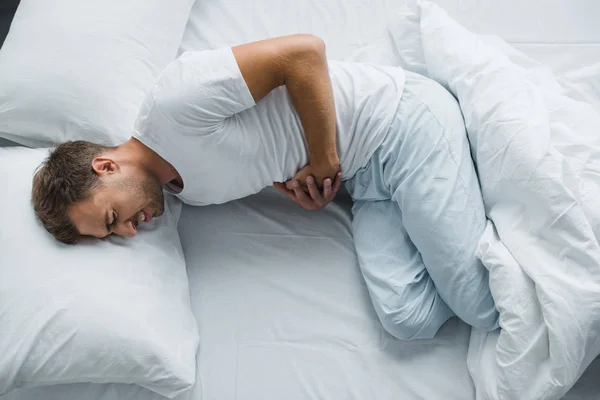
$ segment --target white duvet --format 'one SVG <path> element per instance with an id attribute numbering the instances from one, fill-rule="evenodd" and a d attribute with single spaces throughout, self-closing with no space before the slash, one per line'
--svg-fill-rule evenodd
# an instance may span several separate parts
<path id="1" fill-rule="evenodd" d="M 369 49 L 378 62 L 395 63 L 429 76 L 446 86 L 460 101 L 481 184 L 489 222 L 480 244 L 479 255 L 490 272 L 490 285 L 501 316 L 501 330 L 489 334 L 472 330 L 468 361 L 478 399 L 560 399 L 573 385 L 589 364 L 600 352 L 600 247 L 598 241 L 600 230 L 600 114 L 590 103 L 580 102 L 569 96 L 549 69 L 528 59 L 498 38 L 477 35 L 467 30 L 452 19 L 437 5 L 425 1 L 410 4 L 389 27 L 388 43 Z M 368 51 L 353 58 L 369 58 Z"/>

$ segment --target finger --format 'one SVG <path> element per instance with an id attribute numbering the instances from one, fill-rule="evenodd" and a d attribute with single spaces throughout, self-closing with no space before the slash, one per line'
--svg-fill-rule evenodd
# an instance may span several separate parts
<path id="1" fill-rule="evenodd" d="M 310 176 L 306 178 L 306 183 L 308 187 L 309 192 L 312 198 L 315 202 L 322 202 L 323 198 L 315 182 L 314 177 Z"/>
<path id="2" fill-rule="evenodd" d="M 293 185 L 296 180 L 294 177 L 293 179 L 289 179 L 289 180 L 285 182 L 285 185 L 288 190 L 292 190 L 293 189 Z"/>
<path id="3" fill-rule="evenodd" d="M 292 193 L 294 192 L 287 188 L 286 184 L 279 182 L 274 182 L 273 185 L 274 188 L 280 192 L 286 194 L 290 194 L 290 193 L 294 194 Z"/>
<path id="4" fill-rule="evenodd" d="M 341 172 L 338 172 L 335 177 L 333 186 L 332 187 L 331 182 L 332 181 L 328 180 L 328 185 L 324 185 L 324 196 L 326 200 L 327 201 L 331 201 L 335 196 L 339 190 L 341 186 L 342 181 L 341 176 L 342 178 Z"/>
<path id="5" fill-rule="evenodd" d="M 301 187 L 299 182 L 294 182 L 293 186 L 293 190 L 298 201 L 303 207 L 310 207 L 312 202 L 312 201 L 302 187 Z"/>
<path id="6" fill-rule="evenodd" d="M 306 167 L 305 167 L 297 171 L 295 175 L 286 182 L 286 186 L 291 190 L 293 189 L 293 183 L 296 182 L 300 182 L 301 185 L 303 185 L 308 175 L 308 172 Z"/>
<path id="7" fill-rule="evenodd" d="M 298 202 L 298 201 L 295 194 L 293 190 L 291 190 L 287 189 L 286 185 L 282 183 L 277 182 L 273 184 L 273 185 L 276 190 L 285 195 L 292 200 L 296 202 Z"/>
<path id="8" fill-rule="evenodd" d="M 273 185 L 274 188 L 281 192 L 287 190 L 287 188 L 285 184 L 280 182 L 274 182 Z"/>
<path id="9" fill-rule="evenodd" d="M 340 172 L 339 171 L 336 175 L 334 182 L 333 191 L 332 193 L 334 197 L 335 196 L 341 187 L 342 181 L 342 173 Z"/>
<path id="10" fill-rule="evenodd" d="M 323 192 L 323 196 L 327 201 L 331 199 L 332 195 L 332 191 L 331 180 L 330 178 L 326 178 L 323 183 L 323 188 L 324 186 Z"/>

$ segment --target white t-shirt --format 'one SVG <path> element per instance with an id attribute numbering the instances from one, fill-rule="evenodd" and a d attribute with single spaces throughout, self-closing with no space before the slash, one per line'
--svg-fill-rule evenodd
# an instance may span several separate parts
<path id="1" fill-rule="evenodd" d="M 307 146 L 301 123 L 285 86 L 278 87 L 256 104 L 242 76 L 230 46 L 218 49 L 185 53 L 166 67 L 142 105 L 133 136 L 149 147 L 174 166 L 182 178 L 184 186 L 182 191 L 176 191 L 172 185 L 166 188 L 177 194 L 183 202 L 196 205 L 219 204 L 257 193 L 274 182 L 283 182 L 292 177 L 308 160 Z M 404 71 L 400 68 L 334 61 L 328 61 L 333 90 L 336 113 L 338 151 L 343 179 L 351 178 L 367 162 L 386 134 L 401 98 L 404 85 Z"/>

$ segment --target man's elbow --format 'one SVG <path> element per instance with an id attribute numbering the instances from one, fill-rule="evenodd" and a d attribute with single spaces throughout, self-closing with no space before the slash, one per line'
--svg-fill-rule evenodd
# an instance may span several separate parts
<path id="1" fill-rule="evenodd" d="M 307 38 L 309 51 L 316 55 L 320 57 L 325 57 L 326 53 L 326 45 L 324 40 L 318 36 L 310 34 Z"/>
<path id="2" fill-rule="evenodd" d="M 297 39 L 295 49 L 295 59 L 301 58 L 307 61 L 322 61 L 326 56 L 326 46 L 324 40 L 318 36 L 311 34 L 300 34 L 296 35 Z"/>

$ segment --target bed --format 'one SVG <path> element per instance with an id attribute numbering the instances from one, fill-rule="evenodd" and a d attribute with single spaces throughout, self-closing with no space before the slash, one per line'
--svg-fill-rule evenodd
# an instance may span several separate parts
<path id="1" fill-rule="evenodd" d="M 350 227 L 350 199 L 342 192 L 334 203 L 319 212 L 304 211 L 271 188 L 248 198 L 223 205 L 204 207 L 183 206 L 179 227 L 190 287 L 192 307 L 201 338 L 197 359 L 196 382 L 192 390 L 179 395 L 176 400 L 281 399 L 378 399 L 477 399 L 467 362 L 471 329 L 456 319 L 450 320 L 433 340 L 399 342 L 384 331 L 374 313 L 357 265 Z M 386 24 L 399 5 L 397 0 L 312 0 L 294 1 L 196 0 L 178 52 L 230 45 L 296 32 L 311 32 L 326 40 L 329 57 L 337 59 L 360 59 L 384 37 Z M 556 73 L 570 78 L 572 93 L 600 104 L 600 30 L 593 15 L 600 15 L 600 3 L 593 0 L 511 1 L 439 0 L 438 4 L 473 32 L 498 35 L 529 56 L 553 67 Z M 19 389 L 2 396 L 0 400 L 75 400 L 160 400 L 164 397 L 135 385 L 78 383 Z M 564 399 L 597 399 L 600 388 L 597 377 L 600 372 L 600 360 L 594 361 Z"/>

